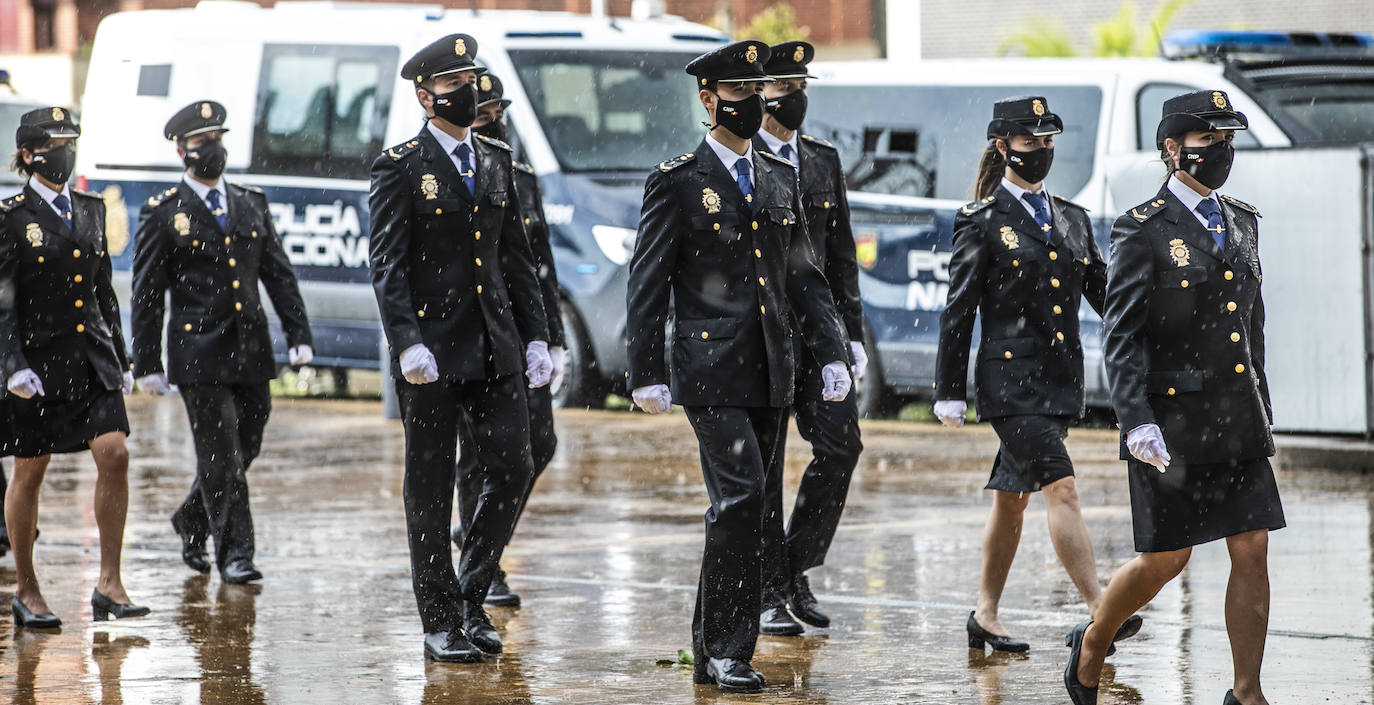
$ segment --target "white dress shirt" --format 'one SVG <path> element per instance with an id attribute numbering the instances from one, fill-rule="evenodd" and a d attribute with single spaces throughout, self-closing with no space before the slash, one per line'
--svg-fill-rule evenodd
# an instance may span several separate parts
<path id="1" fill-rule="evenodd" d="M 71 204 L 71 199 L 68 185 L 64 182 L 60 194 L 50 189 L 37 179 L 31 176 L 27 184 L 49 204 L 50 208 L 60 217 L 64 216 L 54 203 L 54 199 L 59 195 L 66 196 L 69 204 Z M 68 207 L 74 210 L 74 204 Z"/>
<path id="2" fill-rule="evenodd" d="M 1013 195 L 1016 199 L 1034 219 L 1037 215 L 1036 211 L 1028 201 L 1022 197 L 1027 193 L 1036 193 L 1042 195 L 1046 200 L 1046 207 L 1048 208 L 1049 195 L 1045 191 L 1042 184 L 1041 190 L 1035 191 L 1029 191 L 1020 187 L 1008 179 L 1003 177 L 1000 185 Z"/>
<path id="3" fill-rule="evenodd" d="M 466 144 L 470 155 L 469 161 L 475 177 L 476 160 L 475 151 L 472 144 L 472 129 L 467 130 L 464 140 L 458 140 L 429 122 L 426 127 L 438 142 L 440 146 L 448 155 L 457 170 L 461 173 L 463 169 L 461 162 L 455 152 L 460 144 Z"/>
<path id="4" fill-rule="evenodd" d="M 720 143 L 709 132 L 706 137 L 706 142 L 721 161 L 733 179 L 738 181 L 739 175 L 736 168 L 739 159 L 748 159 L 750 164 L 749 180 L 751 184 L 755 183 L 755 176 L 752 162 L 753 152 L 752 141 L 746 140 L 747 149 L 745 154 L 741 155 Z"/>
<path id="5" fill-rule="evenodd" d="M 782 147 L 785 145 L 790 146 L 792 155 L 791 161 L 795 169 L 799 167 L 799 152 L 797 144 L 798 132 L 794 130 L 790 140 L 784 142 L 766 130 L 761 129 L 758 134 L 763 140 L 772 153 L 780 157 L 782 156 Z"/>
<path id="6" fill-rule="evenodd" d="M 1208 219 L 1197 210 L 1198 205 L 1204 200 L 1212 200 L 1221 210 L 1214 190 L 1207 196 L 1203 196 L 1187 185 L 1182 183 L 1176 174 L 1170 177 L 1167 183 L 1167 188 L 1195 217 L 1205 228 L 1209 227 Z"/>
<path id="7" fill-rule="evenodd" d="M 213 186 L 207 185 L 195 179 L 187 177 L 183 179 L 183 183 L 187 185 L 191 190 L 205 202 L 207 209 L 214 213 L 214 207 L 209 198 L 209 192 L 216 189 L 219 193 L 219 198 L 223 214 L 227 216 L 228 210 L 228 203 L 226 185 L 222 175 Z"/>

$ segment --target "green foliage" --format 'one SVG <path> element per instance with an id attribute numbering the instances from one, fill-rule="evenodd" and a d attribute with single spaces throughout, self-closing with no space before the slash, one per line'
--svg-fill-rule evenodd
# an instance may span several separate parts
<path id="1" fill-rule="evenodd" d="M 1015 55 L 1031 57 L 1073 57 L 1077 53 L 1064 28 L 1056 21 L 1040 16 L 1035 16 L 1030 20 L 1026 29 L 1008 35 L 997 48 L 997 55 L 1002 56 Z"/>
<path id="2" fill-rule="evenodd" d="M 771 45 L 787 41 L 806 40 L 810 33 L 809 27 L 799 26 L 796 11 L 787 2 L 779 2 L 756 14 L 737 34 L 738 38 L 757 40 Z"/>
<path id="3" fill-rule="evenodd" d="M 1123 0 L 1114 17 L 1095 24 L 1092 29 L 1094 40 L 1091 56 L 1109 57 L 1153 56 L 1157 54 L 1159 44 L 1176 14 L 1193 0 L 1166 0 L 1143 22 L 1139 21 L 1136 5 L 1130 0 Z M 1078 51 L 1069 35 L 1060 24 L 1040 16 L 1031 18 L 1027 29 L 1009 34 L 997 48 L 998 56 L 1016 55 L 1030 57 L 1068 57 L 1078 55 Z"/>

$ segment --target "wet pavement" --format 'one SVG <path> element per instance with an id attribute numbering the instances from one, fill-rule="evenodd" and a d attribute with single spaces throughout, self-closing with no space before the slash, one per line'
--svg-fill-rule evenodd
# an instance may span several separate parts
<path id="1" fill-rule="evenodd" d="M 762 638 L 755 663 L 770 683 L 763 694 L 726 696 L 692 683 L 690 669 L 657 664 L 688 646 L 706 500 L 691 430 L 681 412 L 658 418 L 620 412 L 558 412 L 559 452 L 539 484 L 504 565 L 525 606 L 491 610 L 506 642 L 506 655 L 477 666 L 426 663 L 410 585 L 401 500 L 403 444 L 399 422 L 382 420 L 378 402 L 277 400 L 261 456 L 250 473 L 262 585 L 232 586 L 185 569 L 167 519 L 189 486 L 194 460 L 180 400 L 131 398 L 131 491 L 124 577 L 131 596 L 155 610 L 147 619 L 93 624 L 87 601 L 99 569 L 91 497 L 95 476 L 88 454 L 55 458 L 42 497 L 38 562 L 46 598 L 65 623 L 59 634 L 15 630 L 7 612 L 0 619 L 0 703 L 382 704 L 387 703 L 1065 703 L 1063 634 L 1085 614 L 1049 543 L 1042 500 L 1033 500 L 1003 605 L 1003 621 L 1033 646 L 1029 656 L 986 655 L 967 650 L 962 625 L 976 593 L 981 532 L 990 500 L 982 490 L 997 442 L 986 424 L 955 431 L 928 424 L 880 422 L 865 424 L 865 451 L 829 561 L 810 575 L 834 626 L 799 638 Z M 1271 537 L 1272 616 L 1265 671 L 1266 691 L 1273 705 L 1374 702 L 1374 476 L 1281 467 L 1279 476 L 1290 527 Z M 1217 704 L 1230 684 L 1230 662 L 1222 608 L 1229 563 L 1223 545 L 1200 547 L 1188 569 L 1145 610 L 1145 629 L 1110 661 L 1101 703 Z M 1126 483 L 1113 432 L 1074 430 L 1069 441 L 1102 580 L 1133 554 Z M 789 446 L 788 501 L 808 452 L 794 434 Z M 0 558 L 0 596 L 6 605 L 15 588 L 11 558 Z"/>

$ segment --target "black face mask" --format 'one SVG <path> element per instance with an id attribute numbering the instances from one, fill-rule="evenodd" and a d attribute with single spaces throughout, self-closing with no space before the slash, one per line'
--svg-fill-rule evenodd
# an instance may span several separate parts
<path id="1" fill-rule="evenodd" d="M 1234 159 L 1234 145 L 1230 142 L 1224 140 L 1202 148 L 1181 147 L 1180 168 L 1204 186 L 1213 190 L 1220 188 L 1227 181 Z"/>
<path id="2" fill-rule="evenodd" d="M 800 129 L 805 118 L 808 106 L 807 94 L 801 90 L 797 90 L 778 98 L 767 100 L 765 106 L 767 110 L 784 128 L 794 131 Z"/>
<path id="3" fill-rule="evenodd" d="M 475 84 L 465 84 L 452 91 L 442 94 L 435 94 L 433 108 L 435 116 L 460 127 L 470 127 L 475 121 L 477 113 L 477 92 Z"/>
<path id="4" fill-rule="evenodd" d="M 185 148 L 184 165 L 198 178 L 206 180 L 214 180 L 219 178 L 225 170 L 227 159 L 227 152 L 221 140 L 217 139 L 208 139 L 197 146 Z"/>
<path id="5" fill-rule="evenodd" d="M 1017 176 L 1032 184 L 1042 182 L 1049 173 L 1053 161 L 1054 151 L 1052 147 L 1047 147 L 1026 151 L 1011 150 L 1008 146 L 1007 157 L 1008 165 Z"/>
<path id="6" fill-rule="evenodd" d="M 761 126 L 764 112 L 764 101 L 760 95 L 756 94 L 741 100 L 729 101 L 722 98 L 718 101 L 715 115 L 716 125 L 725 129 L 741 139 L 750 139 L 757 133 Z"/>
<path id="7" fill-rule="evenodd" d="M 35 153 L 28 167 L 34 172 L 53 184 L 65 184 L 70 177 L 74 168 L 75 150 L 71 143 L 39 153 Z"/>
<path id="8" fill-rule="evenodd" d="M 500 120 L 493 120 L 480 127 L 473 128 L 473 131 L 486 137 L 504 142 L 508 142 L 506 126 Z"/>

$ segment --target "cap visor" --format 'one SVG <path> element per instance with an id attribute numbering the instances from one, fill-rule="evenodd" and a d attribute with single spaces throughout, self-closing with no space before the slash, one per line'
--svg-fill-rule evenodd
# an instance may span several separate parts
<path id="1" fill-rule="evenodd" d="M 445 70 L 434 73 L 429 77 L 433 78 L 446 75 L 468 71 L 471 71 L 478 75 L 488 72 L 485 67 L 470 66 Z"/>
<path id="2" fill-rule="evenodd" d="M 179 136 L 181 139 L 201 134 L 218 131 L 221 132 L 226 132 L 230 130 L 222 125 L 218 126 L 208 126 L 189 131 Z"/>
<path id="3" fill-rule="evenodd" d="M 771 74 L 770 77 L 777 80 L 786 79 L 806 78 L 809 79 L 816 79 L 819 77 L 806 73 L 795 73 L 791 74 Z"/>
<path id="4" fill-rule="evenodd" d="M 1042 125 L 1029 129 L 1030 135 L 1038 137 L 1059 134 L 1063 132 L 1063 130 L 1053 125 Z"/>
<path id="5" fill-rule="evenodd" d="M 1227 131 L 1248 129 L 1245 123 L 1234 117 L 1230 116 L 1220 116 L 1216 117 L 1210 117 L 1206 118 L 1212 129 L 1215 130 Z"/>
<path id="6" fill-rule="evenodd" d="M 767 76 L 759 75 L 761 76 L 747 77 L 742 78 L 720 79 L 716 80 L 717 83 L 725 83 L 729 84 L 738 83 L 763 82 L 773 82 L 776 78 Z"/>
<path id="7" fill-rule="evenodd" d="M 62 129 L 59 129 L 54 131 L 46 131 L 46 135 L 48 139 L 69 138 L 79 138 L 81 132 Z"/>
<path id="8" fill-rule="evenodd" d="M 485 106 L 499 103 L 502 108 L 508 107 L 512 102 L 511 100 L 502 98 L 500 99 L 493 99 L 477 103 L 478 108 Z"/>

